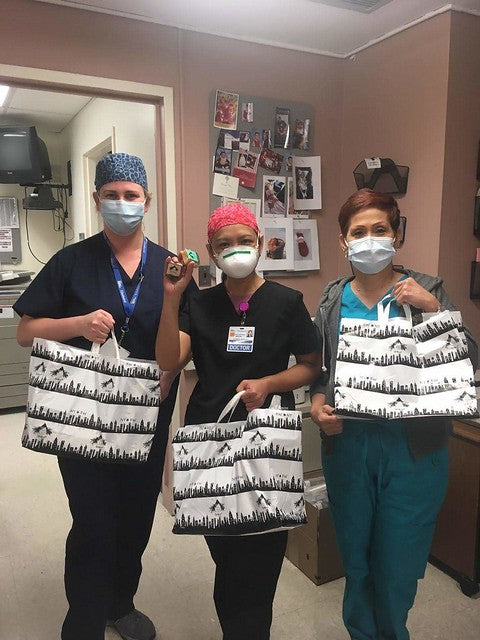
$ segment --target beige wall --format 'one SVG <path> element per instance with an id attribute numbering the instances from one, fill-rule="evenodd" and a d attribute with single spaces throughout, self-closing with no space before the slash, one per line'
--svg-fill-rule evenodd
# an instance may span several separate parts
<path id="1" fill-rule="evenodd" d="M 441 216 L 439 259 L 439 273 L 445 278 L 445 286 L 461 309 L 465 320 L 480 341 L 480 322 L 479 301 L 472 301 L 469 297 L 470 271 L 471 260 L 475 260 L 475 248 L 480 245 L 480 240 L 473 235 L 474 196 L 479 186 L 476 176 L 477 157 L 480 137 L 480 17 L 454 13 L 452 17 L 445 150 L 445 159 Z"/>
<path id="2" fill-rule="evenodd" d="M 408 218 L 406 245 L 399 254 L 398 262 L 418 270 L 446 276 L 447 288 L 452 297 L 465 306 L 470 325 L 478 326 L 479 312 L 468 299 L 464 286 L 475 242 L 469 234 L 473 207 L 475 161 L 471 166 L 468 183 L 451 188 L 452 180 L 443 168 L 458 172 L 462 163 L 469 167 L 478 143 L 478 59 L 474 63 L 472 51 L 478 52 L 478 18 L 454 13 L 442 14 L 369 48 L 350 59 L 342 60 L 209 36 L 158 25 L 26 0 L 2 0 L 2 63 L 20 65 L 171 86 L 174 91 L 175 110 L 179 244 L 199 248 L 205 258 L 202 246 L 208 211 L 208 173 L 210 164 L 208 144 L 208 97 L 211 89 L 220 88 L 272 97 L 299 99 L 314 106 L 315 129 L 314 150 L 322 156 L 324 210 L 315 216 L 319 225 L 321 273 L 284 282 L 303 290 L 308 307 L 313 312 L 325 282 L 348 270 L 338 250 L 336 214 L 340 203 L 355 190 L 352 169 L 364 156 L 391 156 L 397 163 L 410 165 L 409 193 L 399 199 L 402 211 Z"/>
<path id="3" fill-rule="evenodd" d="M 407 194 L 398 197 L 400 209 L 407 218 L 406 244 L 398 253 L 397 262 L 421 272 L 436 274 L 438 269 L 445 135 L 445 124 L 447 101 L 450 12 L 420 24 L 363 51 L 345 62 L 344 107 L 342 138 L 342 175 L 341 186 L 342 198 L 354 191 L 355 187 L 352 170 L 363 158 L 373 156 L 390 157 L 398 164 L 410 166 Z"/>

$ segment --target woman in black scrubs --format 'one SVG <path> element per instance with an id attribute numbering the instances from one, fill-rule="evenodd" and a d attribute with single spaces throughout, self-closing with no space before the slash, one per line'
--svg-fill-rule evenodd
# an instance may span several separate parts
<path id="1" fill-rule="evenodd" d="M 317 340 L 314 328 L 300 292 L 261 278 L 255 270 L 263 242 L 254 215 L 244 205 L 230 204 L 216 210 L 208 221 L 208 252 L 225 275 L 224 282 L 212 288 L 192 293 L 183 310 L 179 308 L 182 294 L 191 279 L 193 264 L 187 265 L 184 275 L 174 283 L 166 279 L 164 285 L 164 302 L 157 340 L 157 360 L 162 368 L 182 368 L 193 357 L 198 377 L 198 382 L 189 401 L 185 418 L 187 425 L 215 422 L 223 408 L 237 391 L 244 390 L 242 399 L 231 420 L 243 420 L 252 409 L 269 406 L 273 393 L 282 395 L 282 406 L 293 410 L 295 406 L 292 390 L 309 383 L 318 375 Z M 206 541 L 216 566 L 214 600 L 225 640 L 269 640 L 273 600 L 287 542 L 287 531 L 244 536 L 207 536 Z M 240 326 L 247 335 L 242 351 L 236 351 L 235 335 Z M 296 356 L 297 364 L 287 370 L 290 353 Z"/>
<path id="2" fill-rule="evenodd" d="M 21 317 L 16 338 L 23 347 L 31 345 L 34 337 L 46 338 L 89 349 L 92 342 L 104 343 L 113 327 L 120 344 L 135 359 L 153 360 L 155 356 L 155 337 L 162 308 L 163 284 L 161 274 L 169 251 L 143 237 L 141 222 L 150 205 L 145 168 L 139 158 L 121 153 L 106 155 L 97 165 L 94 199 L 104 221 L 104 231 L 81 242 L 65 247 L 48 262 L 14 306 Z M 131 465 L 57 457 L 74 523 L 66 543 L 65 585 L 69 608 L 62 630 L 62 640 L 104 640 L 106 624 L 112 624 L 124 639 L 152 640 L 155 636 L 155 627 L 149 618 L 135 609 L 133 601 L 141 574 L 141 557 L 149 539 L 162 477 L 165 450 L 178 382 L 174 373 L 162 375 L 162 396 L 156 432 L 148 460 L 143 464 Z"/>

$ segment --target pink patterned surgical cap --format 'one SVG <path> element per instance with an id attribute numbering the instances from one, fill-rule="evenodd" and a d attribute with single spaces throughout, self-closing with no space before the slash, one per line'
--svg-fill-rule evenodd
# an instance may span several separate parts
<path id="1" fill-rule="evenodd" d="M 237 224 L 242 224 L 252 228 L 259 235 L 259 228 L 254 214 L 244 205 L 240 203 L 230 203 L 216 209 L 211 215 L 208 221 L 208 225 L 207 229 L 208 239 L 210 241 L 215 233 L 221 228 L 225 226 Z"/>

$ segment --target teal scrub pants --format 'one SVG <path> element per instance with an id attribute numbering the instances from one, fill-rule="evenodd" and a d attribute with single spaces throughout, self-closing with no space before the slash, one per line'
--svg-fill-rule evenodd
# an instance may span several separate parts
<path id="1" fill-rule="evenodd" d="M 400 422 L 374 421 L 369 422 L 345 420 L 343 433 L 333 437 L 332 451 L 327 455 L 322 451 L 323 465 L 337 538 L 345 569 L 346 579 L 343 607 L 343 619 L 351 638 L 355 640 L 408 640 L 410 636 L 406 627 L 408 613 L 414 602 L 418 580 L 424 575 L 435 527 L 435 520 L 445 495 L 448 475 L 448 454 L 447 447 L 415 460 L 409 452 L 405 427 Z"/>

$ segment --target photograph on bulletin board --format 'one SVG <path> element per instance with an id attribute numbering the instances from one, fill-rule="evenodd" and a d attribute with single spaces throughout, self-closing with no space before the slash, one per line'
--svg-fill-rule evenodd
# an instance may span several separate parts
<path id="1" fill-rule="evenodd" d="M 284 156 L 273 151 L 269 149 L 264 148 L 260 154 L 259 165 L 263 168 L 269 171 L 273 171 L 279 174 L 283 164 Z"/>
<path id="2" fill-rule="evenodd" d="M 242 105 L 242 121 L 245 122 L 249 122 L 249 123 L 253 122 L 254 117 L 253 116 L 253 103 L 251 102 L 243 102 Z"/>
<path id="3" fill-rule="evenodd" d="M 239 94 L 231 93 L 226 91 L 218 90 L 217 89 L 216 94 L 214 114 L 214 127 L 223 129 L 236 130 L 237 128 L 238 107 L 239 101 Z"/>
<path id="4" fill-rule="evenodd" d="M 287 194 L 286 181 L 286 177 L 263 175 L 263 192 L 262 213 L 263 217 L 286 216 L 286 200 Z"/>
<path id="5" fill-rule="evenodd" d="M 261 218 L 259 221 L 259 227 L 264 239 L 262 253 L 259 260 L 258 269 L 263 271 L 280 270 L 294 270 L 294 264 L 293 220 L 288 218 Z"/>
<path id="6" fill-rule="evenodd" d="M 315 270 L 319 269 L 319 249 L 317 221 L 313 220 L 293 220 L 294 252 L 294 256 L 295 270 Z"/>
<path id="7" fill-rule="evenodd" d="M 217 147 L 215 155 L 214 166 L 214 172 L 224 174 L 231 175 L 232 163 L 232 150 L 221 147 Z"/>
<path id="8" fill-rule="evenodd" d="M 269 149 L 272 147 L 271 134 L 271 130 L 269 129 L 263 129 L 262 132 L 262 148 L 265 149 Z"/>
<path id="9" fill-rule="evenodd" d="M 290 109 L 277 107 L 275 113 L 274 143 L 274 147 L 283 148 L 285 149 L 289 147 L 290 131 Z"/>
<path id="10" fill-rule="evenodd" d="M 251 149 L 257 150 L 262 148 L 262 129 L 255 129 L 251 131 L 250 139 L 250 143 Z"/>
<path id="11" fill-rule="evenodd" d="M 322 205 L 321 190 L 321 161 L 320 156 L 295 156 L 293 159 L 293 176 L 295 183 L 295 201 L 294 205 L 295 209 L 308 210 L 321 209 Z"/>
<path id="12" fill-rule="evenodd" d="M 259 160 L 259 154 L 249 151 L 246 152 L 242 151 L 233 151 L 233 169 L 232 174 L 239 179 L 241 186 L 252 189 L 255 189 Z"/>
<path id="13" fill-rule="evenodd" d="M 292 142 L 292 149 L 309 150 L 309 127 L 310 123 L 309 119 L 301 120 L 296 119 L 293 127 Z"/>

